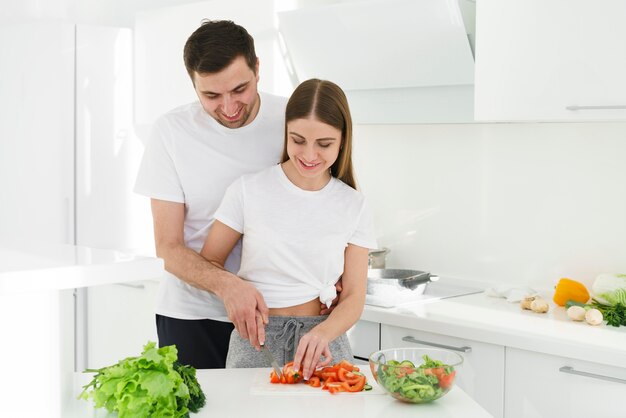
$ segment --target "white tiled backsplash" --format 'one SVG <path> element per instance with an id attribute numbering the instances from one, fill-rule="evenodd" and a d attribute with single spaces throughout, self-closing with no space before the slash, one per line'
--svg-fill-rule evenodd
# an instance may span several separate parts
<path id="1" fill-rule="evenodd" d="M 355 170 L 360 185 L 374 209 L 379 245 L 392 249 L 387 259 L 387 267 L 420 269 L 455 278 L 548 287 L 562 277 L 568 277 L 591 284 L 596 275 L 605 272 L 626 272 L 626 123 L 535 123 L 519 124 L 362 125 L 355 128 Z"/>

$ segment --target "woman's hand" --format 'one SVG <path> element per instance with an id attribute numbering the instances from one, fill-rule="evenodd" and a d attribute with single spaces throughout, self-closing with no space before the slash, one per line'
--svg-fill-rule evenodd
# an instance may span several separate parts
<path id="1" fill-rule="evenodd" d="M 300 339 L 295 355 L 293 364 L 294 370 L 299 370 L 301 366 L 303 370 L 304 379 L 308 380 L 317 368 L 326 366 L 330 364 L 332 360 L 332 356 L 329 347 L 329 340 L 318 330 L 314 328 Z M 322 362 L 321 358 L 322 354 L 325 358 Z"/>

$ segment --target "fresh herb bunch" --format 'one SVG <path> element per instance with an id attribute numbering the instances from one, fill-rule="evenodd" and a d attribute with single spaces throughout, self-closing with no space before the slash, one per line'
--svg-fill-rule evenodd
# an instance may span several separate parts
<path id="1" fill-rule="evenodd" d="M 174 364 L 174 369 L 178 372 L 188 389 L 190 397 L 189 402 L 187 406 L 190 412 L 197 412 L 206 404 L 206 397 L 196 378 L 196 368 L 176 362 Z"/>
<path id="2" fill-rule="evenodd" d="M 85 400 L 93 399 L 96 408 L 106 408 L 108 412 L 118 412 L 119 418 L 168 417 L 175 418 L 189 418 L 189 411 L 195 412 L 204 405 L 205 397 L 195 377 L 195 369 L 189 366 L 176 365 L 177 349 L 175 345 L 157 348 L 155 342 L 147 342 L 141 356 L 126 358 L 111 366 L 85 371 L 97 373 L 92 380 L 78 397 Z"/>
<path id="3" fill-rule="evenodd" d="M 607 322 L 607 326 L 608 325 L 616 327 L 622 326 L 626 326 L 626 306 L 619 302 L 613 305 L 607 305 L 601 304 L 597 301 L 595 299 L 591 305 L 595 308 L 601 311 L 604 318 Z"/>

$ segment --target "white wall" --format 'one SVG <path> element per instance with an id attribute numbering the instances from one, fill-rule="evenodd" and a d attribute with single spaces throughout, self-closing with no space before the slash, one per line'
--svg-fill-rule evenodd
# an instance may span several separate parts
<path id="1" fill-rule="evenodd" d="M 356 174 L 362 188 L 374 207 L 380 246 L 391 248 L 387 264 L 392 267 L 421 269 L 456 278 L 548 286 L 565 276 L 590 283 L 597 274 L 604 272 L 626 272 L 626 163 L 626 123 L 581 123 L 577 124 L 514 124 L 362 125 L 355 129 L 355 158 Z"/>
<path id="2" fill-rule="evenodd" d="M 146 132 L 157 117 L 175 107 L 197 99 L 183 61 L 183 48 L 187 39 L 200 25 L 203 19 L 227 19 L 232 20 L 246 28 L 255 40 L 255 49 L 260 62 L 260 75 L 259 90 L 288 96 L 293 90 L 281 54 L 278 43 L 278 33 L 275 25 L 274 0 L 259 0 L 252 2 L 245 2 L 246 8 L 240 2 L 227 2 L 220 0 L 213 0 L 143 11 L 137 14 L 135 20 L 135 122 L 142 134 Z"/>
<path id="3" fill-rule="evenodd" d="M 355 158 L 358 179 L 375 209 L 380 245 L 392 248 L 387 263 L 391 266 L 430 270 L 444 276 L 506 282 L 550 284 L 563 275 L 587 281 L 603 271 L 626 271 L 626 223 L 623 219 L 626 208 L 626 165 L 622 162 L 626 151 L 626 124 L 595 124 L 510 124 L 362 125 L 357 127 Z M 286 93 L 284 69 L 277 64 L 280 52 L 275 48 L 272 10 L 307 4 L 314 0 L 265 0 L 244 2 L 171 0 L 139 0 L 117 1 L 91 0 L 0 0 L 0 24 L 20 20 L 54 19 L 136 27 L 135 36 L 144 28 L 170 34 L 168 43 L 159 38 L 155 45 L 161 49 L 147 61 L 136 61 L 136 120 L 147 127 L 159 113 L 194 97 L 181 58 L 183 41 L 204 17 L 231 18 L 249 28 L 257 41 L 261 60 L 261 89 Z M 159 62 L 168 62 L 178 73 L 164 74 Z M 142 44 L 137 44 L 136 56 L 140 56 Z"/>
<path id="4" fill-rule="evenodd" d="M 25 20 L 59 20 L 75 23 L 129 27 L 133 26 L 136 13 L 145 10 L 190 3 L 198 0 L 0 0 L 0 24 L 11 22 L 21 22 Z"/>

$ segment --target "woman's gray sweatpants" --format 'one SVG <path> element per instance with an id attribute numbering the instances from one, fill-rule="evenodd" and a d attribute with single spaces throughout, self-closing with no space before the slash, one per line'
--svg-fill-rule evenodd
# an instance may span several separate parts
<path id="1" fill-rule="evenodd" d="M 280 366 L 293 360 L 301 337 L 317 325 L 325 320 L 329 316 L 269 316 L 269 323 L 265 326 L 266 338 L 265 344 Z M 272 367 L 263 354 L 255 349 L 247 339 L 241 338 L 236 329 L 231 333 L 228 355 L 226 361 L 226 368 L 245 368 Z M 353 363 L 355 361 L 345 332 L 329 344 L 332 357 L 332 365 L 344 359 Z"/>

